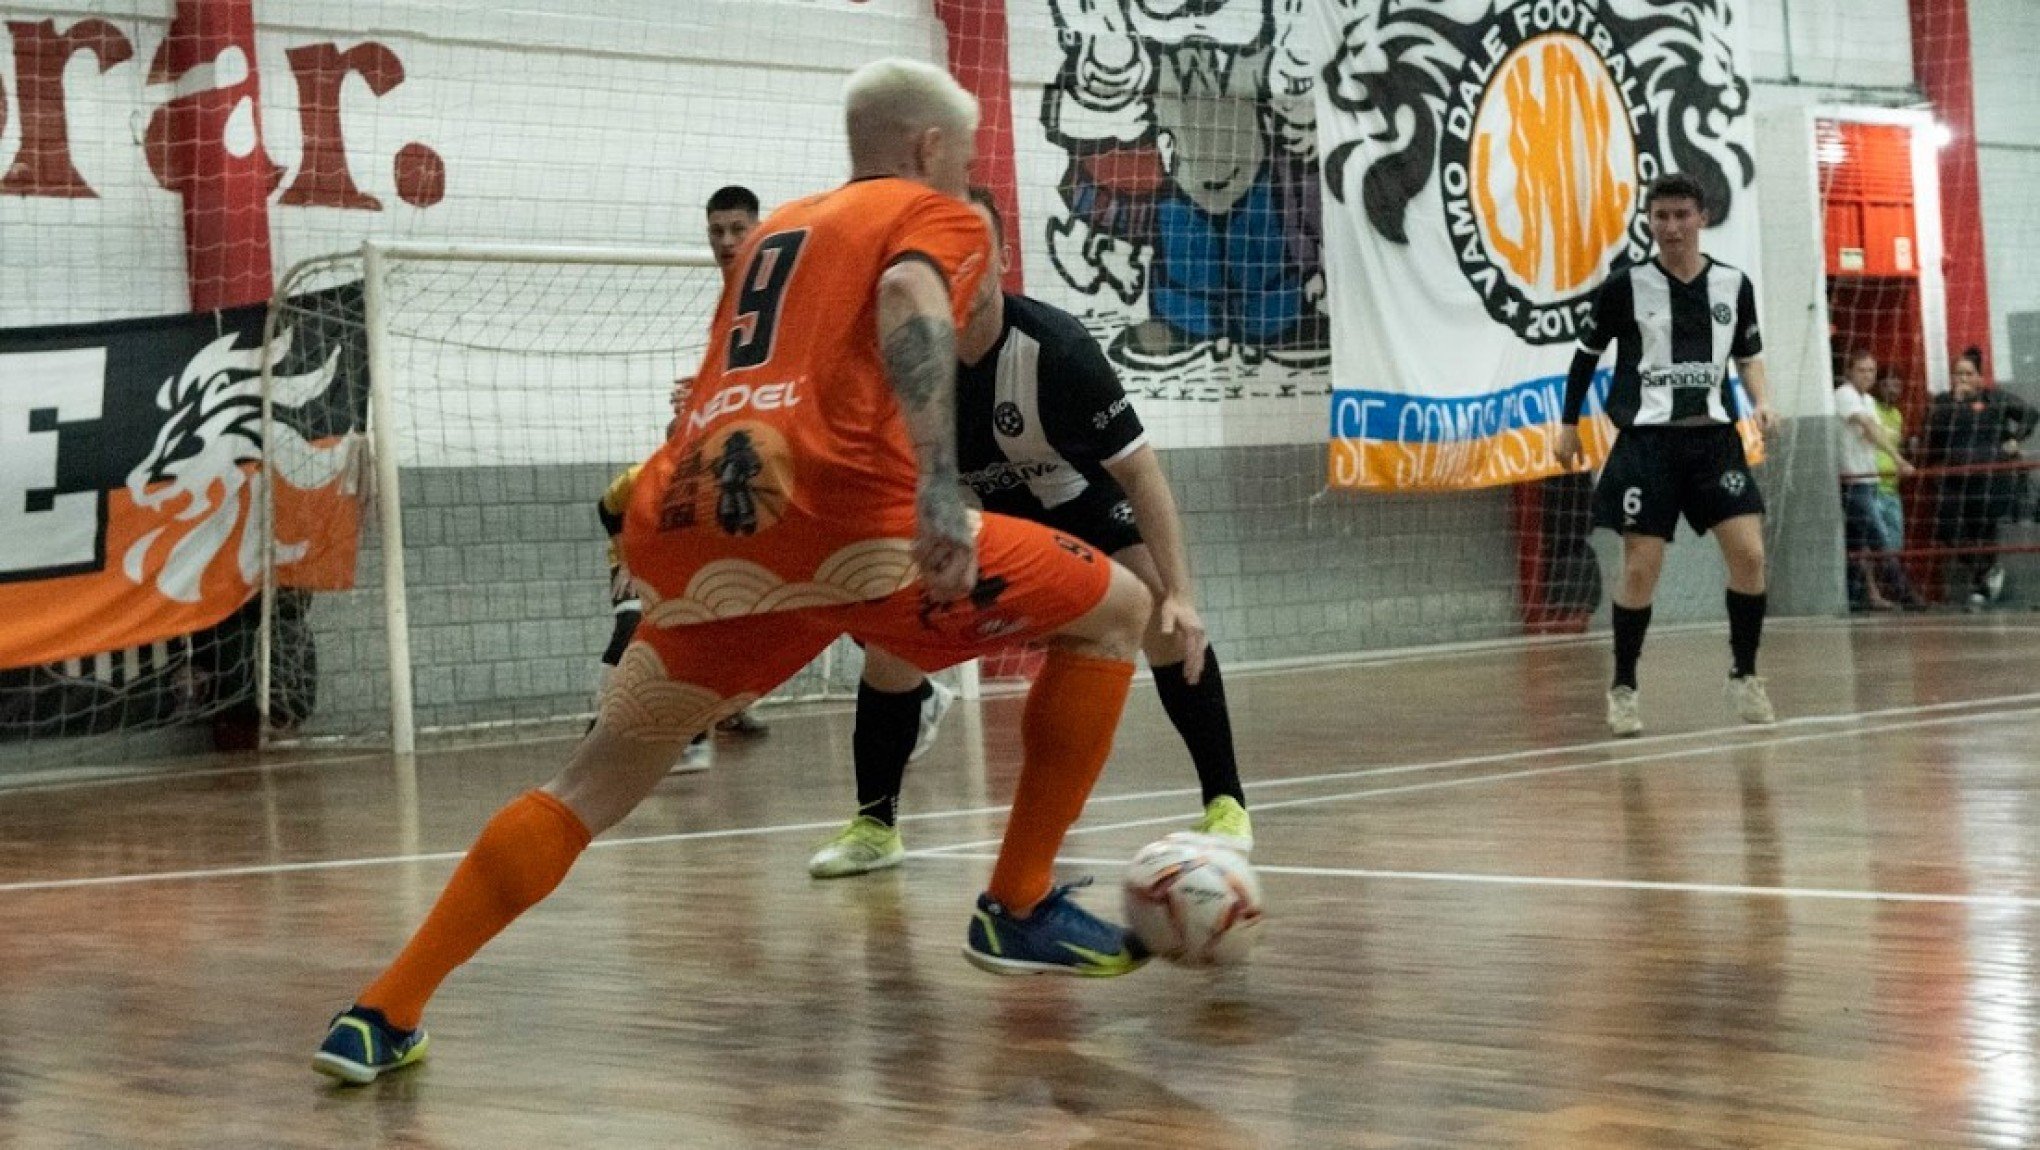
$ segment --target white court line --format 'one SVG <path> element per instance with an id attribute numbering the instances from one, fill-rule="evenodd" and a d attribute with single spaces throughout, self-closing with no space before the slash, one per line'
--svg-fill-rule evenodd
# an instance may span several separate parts
<path id="1" fill-rule="evenodd" d="M 1494 774 L 1253 804 L 1256 812 L 1554 774 L 1797 743 L 2020 716 L 2039 711 L 2039 707 L 1887 724 L 1879 727 L 1818 732 L 1779 739 L 1761 739 Z M 185 870 L 0 883 L 0 895 L 177 880 L 240 877 L 458 860 L 465 851 L 406 854 Z M 839 828 L 843 820 L 835 820 L 669 833 L 594 840 L 589 850 L 767 836 Z M 900 822 L 917 822 L 1005 813 L 1009 807 L 1000 805 L 903 815 Z M 1182 814 L 1071 829 L 1070 836 L 1182 821 Z M 995 838 L 910 851 L 909 856 L 928 857 L 998 845 Z M 1176 796 L 1187 792 L 1179 789 L 1094 797 L 1090 805 Z M 1460 763 L 1449 760 L 1428 764 L 1379 768 L 1373 773 L 1399 773 L 1415 769 L 1444 769 Z M 1477 756 L 1465 761 L 1471 765 L 1493 760 L 1495 756 Z M 1554 752 L 1540 748 L 1517 755 L 1546 755 Z M 1939 704 L 1933 709 L 1968 704 Z"/>
<path id="2" fill-rule="evenodd" d="M 1797 899 L 1941 904 L 2026 909 L 2040 908 L 2040 897 L 1991 894 L 1957 894 L 1743 885 L 1593 878 L 1531 876 L 1257 864 L 1253 867 L 1259 874 L 1392 881 L 1659 892 Z M 1058 864 L 1114 870 L 1125 865 L 1124 859 L 1058 857 Z M 997 858 L 989 853 L 949 853 L 925 857 L 981 862 Z"/>
<path id="3" fill-rule="evenodd" d="M 1625 749 L 1731 735 L 1754 735 L 1752 726 L 1738 722 L 1722 726 L 1640 737 L 1603 739 L 1401 765 L 1352 769 L 1249 783 L 1249 789 L 1255 792 L 1289 787 L 1524 760 L 1600 750 Z M 1914 715 L 1935 714 L 1984 706 L 2040 703 L 2040 692 L 2029 692 L 1982 699 L 1790 717 L 1760 729 L 1767 732 L 1804 727 L 1816 727 Z M 1768 734 L 1728 744 L 1733 747 L 1770 746 L 1776 737 Z M 1150 797 L 1202 793 L 1195 787 L 1154 793 Z M 1256 802 L 1256 811 L 1268 805 Z M 1093 803 L 1110 800 L 1094 798 Z"/>
<path id="4" fill-rule="evenodd" d="M 1319 805 L 1571 773 L 1693 757 L 1703 757 L 1819 741 L 2040 714 L 2040 706 L 1975 715 L 1950 716 L 1855 729 L 1814 732 L 1778 738 L 1670 750 L 1591 761 L 1353 791 L 1250 804 L 1256 816 L 1271 810 Z M 1068 834 L 1074 836 L 1182 822 L 1181 814 L 1071 828 Z M 987 839 L 909 851 L 911 857 L 932 857 L 955 851 L 970 851 L 998 845 L 999 839 Z"/>
<path id="5" fill-rule="evenodd" d="M 459 860 L 467 853 L 463 850 L 242 866 L 0 883 L 0 894 L 34 892 L 179 880 L 240 877 Z M 776 835 L 786 833 L 841 829 L 845 819 L 599 839 L 590 842 L 588 850 Z M 998 806 L 900 816 L 900 822 L 1003 813 L 1009 808 Z"/>
<path id="6" fill-rule="evenodd" d="M 1569 647 L 1607 642 L 1606 632 L 1553 636 L 1524 636 L 1421 647 L 1259 661 L 1228 666 L 1226 674 L 1237 679 L 1459 659 L 1508 651 Z M 388 761 L 392 754 L 386 750 L 324 754 L 314 748 L 282 748 L 274 754 L 308 756 L 242 765 L 183 770 L 173 767 L 127 770 L 111 769 L 95 777 L 10 785 L 0 780 L 0 802 L 12 796 L 163 782 L 178 782 L 235 775 Z M 1967 625 L 1923 619 L 1861 620 L 1798 617 L 1770 621 L 1771 630 L 1826 632 L 1856 628 L 1914 632 L 1971 632 L 2040 631 L 2040 624 L 1999 623 Z M 580 739 L 577 733 L 467 743 L 420 752 L 419 759 L 508 748 L 537 747 Z M 1725 623 L 1700 621 L 1654 626 L 1655 636 L 1725 630 Z M 803 714 L 838 714 L 853 707 L 853 703 L 803 703 Z M 1684 738 L 1739 729 L 1725 727 L 1649 738 Z M 1979 698 L 1974 706 L 1997 701 Z M 1842 721 L 1851 716 L 1837 714 L 1832 721 Z"/>
<path id="7" fill-rule="evenodd" d="M 1253 782 L 1249 790 L 1258 791 L 1408 772 L 1455 768 L 1619 747 L 1633 747 L 1748 733 L 1752 730 L 1744 723 L 1731 724 L 1624 739 L 1610 738 L 1396 766 L 1361 768 Z M 388 752 L 372 754 L 179 772 L 172 770 L 104 778 L 9 787 L 0 784 L 0 803 L 13 796 L 150 782 L 173 782 L 235 774 L 388 759 Z M 1861 711 L 1834 712 L 1788 717 L 1771 726 L 1770 730 L 1862 721 L 1881 718 L 2040 701 L 2040 691 Z M 1092 796 L 1091 804 L 1180 796 L 1201 793 L 1194 786 L 1116 795 Z M 450 754 L 487 748 L 465 747 L 436 753 Z M 942 817 L 970 811 L 903 817 L 910 818 Z M 534 742 L 491 744 L 498 747 L 538 745 Z"/>
<path id="8" fill-rule="evenodd" d="M 1458 659 L 1505 652 L 1601 645 L 1611 642 L 1608 630 L 1594 630 L 1562 635 L 1528 635 L 1425 646 L 1259 660 L 1225 668 L 1225 675 L 1250 677 L 1315 670 Z M 1827 633 L 1840 631 L 1989 634 L 2040 632 L 2040 624 L 1986 619 L 1964 624 L 1957 615 L 1872 618 L 1801 616 L 1767 621 L 1770 630 Z M 1652 625 L 1652 636 L 1727 633 L 1726 619 Z"/>

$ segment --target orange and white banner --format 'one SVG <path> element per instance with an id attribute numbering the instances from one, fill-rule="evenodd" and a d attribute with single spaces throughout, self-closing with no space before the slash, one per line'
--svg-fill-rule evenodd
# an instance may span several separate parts
<path id="1" fill-rule="evenodd" d="M 1741 0 L 1331 0 L 1314 6 L 1324 65 L 1317 88 L 1318 140 L 1325 181 L 1325 258 L 1333 325 L 1330 479 L 1339 488 L 1403 490 L 1470 488 L 1522 482 L 1560 473 L 1550 450 L 1561 412 L 1566 368 L 1595 291 L 1612 267 L 1649 258 L 1650 240 L 1641 197 L 1650 180 L 1668 170 L 1686 171 L 1706 187 L 1713 219 L 1704 247 L 1725 262 L 1749 269 L 1757 252 L 1748 86 L 1739 45 L 1747 18 Z M 1595 414 L 1586 436 L 1597 461 L 1613 437 Z M 1605 370 L 1588 410 L 1597 414 Z"/>
<path id="2" fill-rule="evenodd" d="M 25 667 L 142 645 L 211 627 L 241 607 L 262 585 L 262 508 L 273 498 L 278 583 L 310 590 L 351 586 L 360 531 L 355 479 L 368 391 L 360 323 L 334 322 L 321 331 L 281 329 L 267 349 L 262 343 L 263 306 L 183 316 L 0 332 L 0 668 Z M 358 316 L 359 287 L 351 284 L 302 301 L 297 315 Z M 272 442 L 263 440 L 261 374 L 265 356 L 274 364 Z M 273 485 L 260 467 L 266 450 L 275 462 Z"/>

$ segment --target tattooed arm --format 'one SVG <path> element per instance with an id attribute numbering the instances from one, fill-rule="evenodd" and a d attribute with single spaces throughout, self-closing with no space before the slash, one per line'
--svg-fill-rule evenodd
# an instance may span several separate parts
<path id="1" fill-rule="evenodd" d="M 879 340 L 887 374 L 915 448 L 919 469 L 917 536 L 914 551 L 924 585 L 933 599 L 946 602 L 969 593 L 977 578 L 975 529 L 958 487 L 955 436 L 955 333 L 947 291 L 938 272 L 917 258 L 894 263 L 880 277 L 878 298 Z"/>

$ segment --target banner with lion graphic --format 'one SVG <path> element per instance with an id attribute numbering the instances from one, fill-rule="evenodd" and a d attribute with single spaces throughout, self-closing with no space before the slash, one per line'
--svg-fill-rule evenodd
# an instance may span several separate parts
<path id="1" fill-rule="evenodd" d="M 1748 84 L 1739 48 L 1744 17 L 1740 0 L 1331 0 L 1315 6 L 1324 64 L 1318 87 L 1318 128 L 1325 186 L 1325 262 L 1334 309 L 1330 479 L 1335 488 L 1403 490 L 1471 488 L 1522 482 L 1560 473 L 1550 449 L 1562 408 L 1564 376 L 1595 291 L 1612 268 L 1650 258 L 1650 237 L 1641 197 L 1650 180 L 1669 170 L 1692 174 L 1706 190 L 1713 219 L 1702 246 L 1717 259 L 1751 271 L 1757 250 Z M 1581 431 L 1597 464 L 1613 436 L 1598 403 L 1608 377 L 1605 365 Z"/>
<path id="2" fill-rule="evenodd" d="M 44 664 L 147 644 L 209 628 L 240 609 L 262 586 L 262 506 L 273 497 L 278 582 L 287 587 L 328 590 L 352 585 L 359 534 L 356 483 L 368 388 L 359 323 L 333 323 L 330 334 L 284 329 L 263 347 L 264 306 L 202 314 L 0 332 L 0 669 Z M 359 286 L 348 284 L 303 301 L 301 314 L 359 314 Z M 263 443 L 261 373 L 265 355 L 273 365 L 274 443 Z M 260 466 L 265 449 L 272 452 L 278 479 L 272 491 Z"/>

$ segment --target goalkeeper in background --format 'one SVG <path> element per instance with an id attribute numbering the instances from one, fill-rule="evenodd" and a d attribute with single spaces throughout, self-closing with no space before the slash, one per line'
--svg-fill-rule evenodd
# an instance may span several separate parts
<path id="1" fill-rule="evenodd" d="M 705 205 L 705 236 L 726 285 L 735 270 L 737 257 L 760 218 L 761 203 L 756 194 L 745 186 L 732 184 L 720 187 L 711 194 Z M 747 738 L 761 737 L 769 732 L 769 726 L 753 716 L 748 708 L 721 721 L 716 728 L 724 733 Z M 685 379 L 677 382 L 672 400 L 676 418 L 692 379 Z"/>

